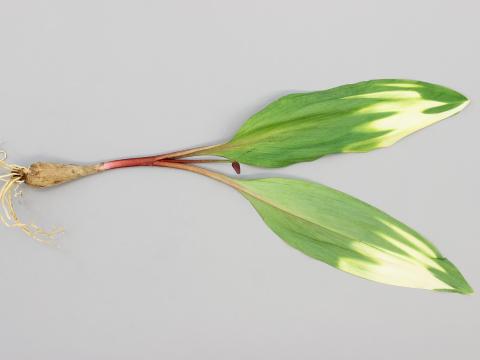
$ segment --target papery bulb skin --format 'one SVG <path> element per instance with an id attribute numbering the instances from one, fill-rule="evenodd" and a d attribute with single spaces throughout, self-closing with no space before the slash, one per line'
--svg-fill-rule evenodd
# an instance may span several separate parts
<path id="1" fill-rule="evenodd" d="M 83 165 L 63 164 L 38 162 L 31 165 L 29 168 L 24 170 L 24 180 L 26 184 L 35 187 L 49 187 L 71 181 L 79 178 L 97 173 L 101 171 L 101 165 Z"/>

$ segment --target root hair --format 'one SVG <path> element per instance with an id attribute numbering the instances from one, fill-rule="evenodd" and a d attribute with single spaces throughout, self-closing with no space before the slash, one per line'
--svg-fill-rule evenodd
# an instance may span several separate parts
<path id="1" fill-rule="evenodd" d="M 0 150 L 0 168 L 8 173 L 0 175 L 0 181 L 3 181 L 4 183 L 0 190 L 0 221 L 6 226 L 20 229 L 30 237 L 42 243 L 52 244 L 57 236 L 64 231 L 61 229 L 55 229 L 48 231 L 34 224 L 28 224 L 21 221 L 18 217 L 14 207 L 14 198 L 19 198 L 22 194 L 20 187 L 25 181 L 25 175 L 29 169 L 15 164 L 6 163 L 7 155 L 6 151 Z"/>

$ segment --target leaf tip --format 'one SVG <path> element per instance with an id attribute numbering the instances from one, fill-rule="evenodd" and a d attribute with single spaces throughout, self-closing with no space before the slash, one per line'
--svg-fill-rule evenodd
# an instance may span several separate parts
<path id="1" fill-rule="evenodd" d="M 446 284 L 449 288 L 435 289 L 437 291 L 445 291 L 457 293 L 465 295 L 470 295 L 474 293 L 474 291 L 465 278 L 461 273 L 448 259 L 444 258 L 440 258 L 438 261 L 444 269 L 444 272 L 433 271 L 435 276 Z"/>
<path id="2" fill-rule="evenodd" d="M 464 295 L 472 295 L 474 294 L 474 290 L 468 283 L 464 278 L 461 286 L 459 286 L 455 287 L 454 292 Z"/>

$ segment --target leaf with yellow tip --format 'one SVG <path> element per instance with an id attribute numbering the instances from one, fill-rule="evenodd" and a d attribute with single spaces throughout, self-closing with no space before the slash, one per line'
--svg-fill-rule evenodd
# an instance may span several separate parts
<path id="1" fill-rule="evenodd" d="M 457 113 L 468 104 L 468 99 L 460 93 L 442 86 L 420 81 L 408 80 L 385 79 L 367 81 L 315 92 L 290 94 L 275 101 L 246 121 L 230 141 L 224 144 L 212 147 L 200 154 L 221 156 L 241 163 L 264 167 L 281 167 L 300 162 L 313 160 L 328 154 L 351 152 L 364 152 L 392 145 L 405 136 Z"/>
<path id="2" fill-rule="evenodd" d="M 344 271 L 363 278 L 391 285 L 468 294 L 473 291 L 457 268 L 438 251 L 434 246 L 418 233 L 402 223 L 376 208 L 346 194 L 322 185 L 306 181 L 280 178 L 264 178 L 249 180 L 234 180 L 228 181 L 249 200 L 269 227 L 281 238 L 290 245 L 311 257 Z"/>

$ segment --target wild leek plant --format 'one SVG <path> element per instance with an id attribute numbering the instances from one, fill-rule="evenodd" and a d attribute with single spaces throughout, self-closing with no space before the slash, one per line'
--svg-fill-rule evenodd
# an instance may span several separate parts
<path id="1" fill-rule="evenodd" d="M 275 101 L 247 120 L 229 142 L 147 157 L 122 159 L 85 166 L 53 163 L 35 163 L 28 167 L 9 164 L 3 159 L 0 164 L 8 172 L 0 178 L 5 182 L 0 194 L 3 213 L 1 219 L 5 225 L 18 228 L 38 240 L 46 241 L 55 234 L 19 220 L 13 206 L 13 197 L 19 185 L 26 184 L 35 187 L 47 187 L 68 182 L 81 177 L 119 168 L 142 166 L 154 166 L 186 170 L 212 178 L 237 190 L 250 202 L 270 228 L 287 243 L 305 254 L 351 274 L 386 284 L 467 294 L 473 291 L 457 268 L 418 232 L 374 207 L 346 194 L 323 185 L 301 180 L 281 178 L 238 179 L 212 171 L 198 165 L 219 161 L 230 162 L 238 175 L 242 164 L 271 168 L 281 167 L 300 162 L 313 160 L 332 153 L 364 152 L 391 145 L 409 134 L 459 112 L 468 104 L 468 99 L 459 93 L 445 87 L 420 81 L 400 80 L 373 80 L 314 92 L 290 94 Z"/>

